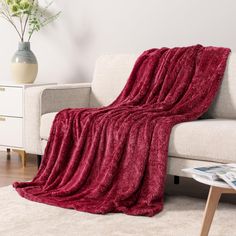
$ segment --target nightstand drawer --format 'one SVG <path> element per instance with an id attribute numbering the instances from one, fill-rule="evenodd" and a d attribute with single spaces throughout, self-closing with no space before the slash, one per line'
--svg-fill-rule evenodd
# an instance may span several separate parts
<path id="1" fill-rule="evenodd" d="M 0 86 L 0 116 L 8 116 L 19 117 L 23 117 L 23 92 L 22 88 L 12 87 L 4 87 Z"/>
<path id="2" fill-rule="evenodd" d="M 23 140 L 22 142 L 23 133 L 22 135 L 23 129 L 23 120 L 22 118 L 6 117 L 0 116 L 0 145 L 5 146 L 22 147 L 23 145 Z"/>

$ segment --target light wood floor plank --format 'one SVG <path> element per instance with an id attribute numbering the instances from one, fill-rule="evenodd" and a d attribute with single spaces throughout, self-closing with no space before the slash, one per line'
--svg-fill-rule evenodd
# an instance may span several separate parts
<path id="1" fill-rule="evenodd" d="M 10 153 L 10 158 L 6 158 L 8 157 L 7 152 L 1 151 L 0 152 L 0 187 L 10 185 L 14 182 L 17 181 L 26 181 L 31 179 L 35 176 L 37 172 L 37 168 L 36 157 L 35 155 L 28 155 L 27 158 L 27 164 L 25 168 L 22 167 L 21 159 L 17 153 L 13 152 Z"/>

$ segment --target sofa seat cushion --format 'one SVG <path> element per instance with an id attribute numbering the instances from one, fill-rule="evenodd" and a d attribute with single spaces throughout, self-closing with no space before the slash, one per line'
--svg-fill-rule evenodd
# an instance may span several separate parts
<path id="1" fill-rule="evenodd" d="M 203 160 L 207 161 L 228 163 L 232 162 L 236 162 L 236 120 L 220 119 L 207 119 L 205 120 L 200 120 L 189 122 L 181 123 L 173 127 L 170 138 L 169 149 L 169 156 L 197 160 Z M 48 140 L 50 130 L 53 120 L 57 113 L 47 113 L 42 116 L 41 119 L 40 135 L 42 140 Z"/>
<path id="2" fill-rule="evenodd" d="M 169 156 L 173 156 L 196 160 L 200 160 L 218 162 L 228 163 L 232 162 L 236 162 L 236 120 L 222 119 L 208 119 L 204 120 L 200 120 L 189 122 L 180 123 L 173 127 L 172 132 L 170 137 L 169 150 Z"/>

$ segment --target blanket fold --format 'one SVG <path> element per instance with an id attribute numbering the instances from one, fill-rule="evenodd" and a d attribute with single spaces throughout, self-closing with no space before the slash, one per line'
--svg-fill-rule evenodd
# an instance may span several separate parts
<path id="1" fill-rule="evenodd" d="M 197 119 L 207 110 L 216 95 L 221 83 L 230 49 L 218 47 L 204 47 L 200 45 L 185 47 L 153 49 L 145 51 L 137 60 L 129 78 L 122 92 L 112 104 L 106 107 L 92 108 L 65 109 L 57 114 L 53 123 L 50 135 L 41 166 L 36 176 L 31 182 L 15 183 L 13 185 L 21 196 L 30 200 L 66 208 L 71 208 L 81 211 L 104 214 L 111 212 L 122 212 L 127 214 L 136 215 L 152 216 L 161 211 L 163 207 L 164 186 L 166 175 L 169 137 L 173 126 L 178 123 Z"/>

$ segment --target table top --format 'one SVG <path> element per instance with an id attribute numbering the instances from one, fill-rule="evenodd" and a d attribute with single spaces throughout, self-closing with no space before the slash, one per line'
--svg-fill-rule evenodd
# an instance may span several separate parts
<path id="1" fill-rule="evenodd" d="M 0 86 L 7 87 L 18 87 L 23 88 L 34 87 L 48 85 L 57 85 L 57 83 L 32 83 L 24 84 L 16 83 L 13 81 L 1 81 L 0 79 Z"/>
<path id="2" fill-rule="evenodd" d="M 194 179 L 199 182 L 210 186 L 220 187 L 223 188 L 232 189 L 232 187 L 228 185 L 228 184 L 223 181 L 218 180 L 214 181 L 213 181 L 201 176 L 193 174 L 192 176 L 193 178 Z"/>

